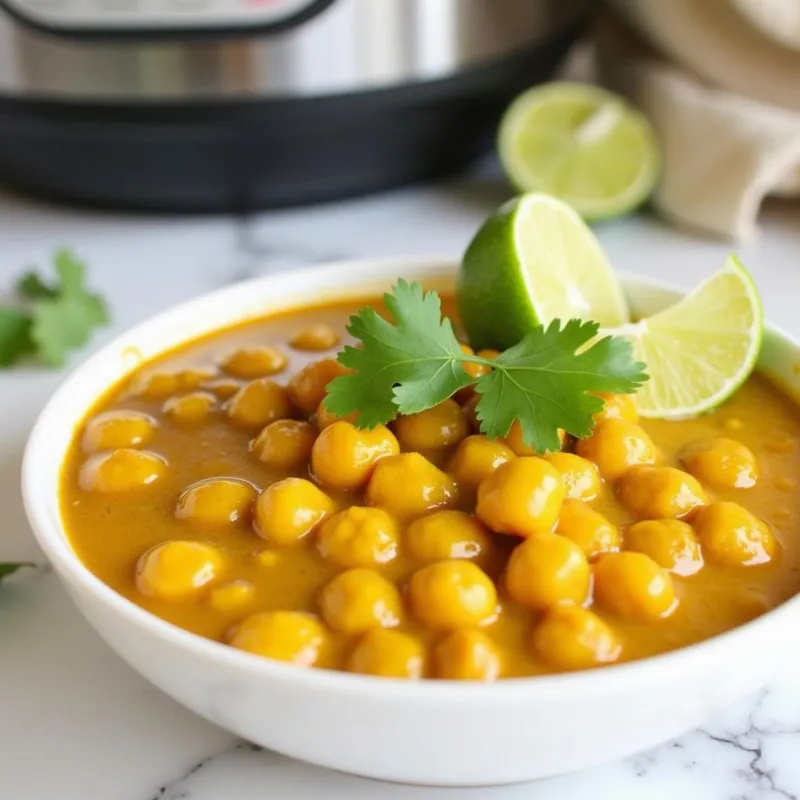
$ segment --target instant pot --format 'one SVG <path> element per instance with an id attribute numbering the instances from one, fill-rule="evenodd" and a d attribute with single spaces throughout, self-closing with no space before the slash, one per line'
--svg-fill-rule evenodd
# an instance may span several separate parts
<path id="1" fill-rule="evenodd" d="M 515 93 L 549 76 L 579 32 L 590 0 L 0 0 L 0 183 L 42 196 L 99 205 L 167 210 L 241 210 L 325 200 L 372 191 L 461 167 L 490 147 L 499 115 Z"/>

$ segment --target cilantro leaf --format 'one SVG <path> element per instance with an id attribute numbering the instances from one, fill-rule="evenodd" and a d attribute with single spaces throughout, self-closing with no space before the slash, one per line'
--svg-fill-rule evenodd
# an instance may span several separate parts
<path id="1" fill-rule="evenodd" d="M 524 442 L 540 453 L 559 448 L 558 428 L 580 437 L 589 434 L 593 424 L 592 415 L 601 409 L 604 401 L 590 392 L 632 393 L 647 379 L 643 364 L 634 361 L 632 348 L 626 340 L 609 336 L 594 342 L 599 330 L 597 323 L 571 320 L 562 326 L 556 319 L 546 328 L 539 326 L 495 360 L 463 354 L 449 320 L 441 318 L 441 301 L 434 291 L 425 293 L 420 285 L 400 280 L 383 299 L 393 319 L 384 319 L 373 308 L 365 307 L 351 318 L 347 331 L 362 344 L 359 348 L 347 346 L 337 360 L 352 371 L 327 385 L 326 409 L 340 416 L 356 413 L 357 426 L 370 428 L 393 419 L 397 414 L 413 414 L 440 404 L 461 388 L 474 384 L 480 397 L 476 410 L 482 432 L 494 439 L 507 435 L 514 420 L 520 420 Z M 477 363 L 491 367 L 491 371 L 475 379 L 464 370 L 464 363 Z"/>
<path id="2" fill-rule="evenodd" d="M 36 565 L 31 562 L 0 562 L 0 580 L 13 574 L 18 570 L 25 567 L 33 567 Z"/>
<path id="3" fill-rule="evenodd" d="M 420 284 L 400 279 L 390 293 L 383 296 L 386 306 L 394 320 L 394 324 L 382 317 L 371 307 L 365 307 L 350 319 L 347 331 L 362 343 L 362 348 L 347 346 L 339 357 L 340 363 L 355 372 L 335 379 L 329 385 L 326 406 L 333 414 L 343 415 L 358 412 L 357 421 L 361 427 L 371 428 L 392 420 L 399 410 L 406 414 L 422 411 L 473 382 L 461 364 L 462 351 L 449 320 L 442 319 L 440 297 L 434 292 L 424 292 Z"/>
<path id="4" fill-rule="evenodd" d="M 88 340 L 93 329 L 108 322 L 108 315 L 104 301 L 100 296 L 87 291 L 84 284 L 85 269 L 82 263 L 67 251 L 61 250 L 55 255 L 54 263 L 60 282 L 53 296 L 41 296 L 33 308 L 32 315 L 31 337 L 37 348 L 39 357 L 47 364 L 54 366 L 62 366 L 70 350 L 83 346 Z"/>
<path id="5" fill-rule="evenodd" d="M 56 251 L 53 259 L 55 270 L 60 280 L 60 286 L 57 287 L 57 291 L 62 294 L 81 294 L 85 292 L 84 284 L 85 278 L 85 265 L 71 251 L 62 248 Z"/>
<path id="6" fill-rule="evenodd" d="M 16 301 L 7 306 L 0 306 L 0 368 L 8 367 L 29 353 L 34 354 L 42 361 L 51 366 L 61 366 L 70 350 L 85 344 L 94 328 L 109 322 L 105 303 L 99 295 L 89 292 L 85 286 L 85 266 L 70 251 L 62 249 L 56 252 L 53 259 L 56 281 L 49 282 L 33 271 L 29 271 L 16 282 Z"/>
<path id="7" fill-rule="evenodd" d="M 587 392 L 631 393 L 646 380 L 644 364 L 634 361 L 632 348 L 628 340 L 607 336 L 585 349 L 599 331 L 598 323 L 571 319 L 563 327 L 557 319 L 546 328 L 539 326 L 528 334 L 520 343 L 502 353 L 495 361 L 495 369 L 477 379 L 476 390 L 481 396 L 476 408 L 482 431 L 492 438 L 506 437 L 513 422 L 518 419 L 522 428 L 523 441 L 538 452 L 560 449 L 558 428 L 580 438 L 590 434 L 593 423 L 592 415 L 603 408 L 603 399 Z"/>
<path id="8" fill-rule="evenodd" d="M 37 273 L 33 271 L 29 271 L 18 280 L 16 287 L 17 291 L 22 298 L 30 300 L 34 300 L 57 296 L 58 292 L 57 290 L 43 282 Z"/>
<path id="9" fill-rule="evenodd" d="M 0 308 L 0 368 L 6 367 L 14 363 L 21 357 L 32 350 L 33 346 L 31 335 L 31 314 L 26 310 L 14 307 Z"/>

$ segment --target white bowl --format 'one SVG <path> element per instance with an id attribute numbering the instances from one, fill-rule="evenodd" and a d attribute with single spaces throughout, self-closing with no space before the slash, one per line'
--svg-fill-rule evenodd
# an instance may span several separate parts
<path id="1" fill-rule="evenodd" d="M 800 624 L 800 600 L 796 597 L 758 619 L 721 636 L 661 656 L 598 670 L 555 676 L 505 680 L 489 686 L 441 681 L 410 682 L 366 677 L 331 671 L 302 669 L 250 655 L 189 633 L 152 615 L 117 594 L 86 569 L 69 546 L 59 514 L 59 479 L 66 450 L 83 414 L 105 390 L 141 362 L 186 341 L 229 324 L 307 302 L 369 295 L 384 290 L 399 275 L 439 288 L 451 287 L 456 267 L 451 262 L 394 260 L 353 262 L 271 276 L 223 289 L 167 312 L 121 336 L 76 370 L 54 395 L 39 418 L 28 443 L 22 477 L 25 506 L 36 537 L 76 605 L 106 642 L 130 665 L 166 693 L 210 721 L 264 747 L 323 766 L 391 781 L 447 785 L 481 785 L 506 783 L 564 773 L 632 754 L 692 729 L 742 695 L 760 689 Z M 800 354 L 797 344 L 771 327 L 766 333 L 761 368 L 796 397 L 800 382 L 794 367 Z M 639 278 L 624 277 L 624 286 L 637 313 L 649 314 L 676 298 L 676 291 Z"/>

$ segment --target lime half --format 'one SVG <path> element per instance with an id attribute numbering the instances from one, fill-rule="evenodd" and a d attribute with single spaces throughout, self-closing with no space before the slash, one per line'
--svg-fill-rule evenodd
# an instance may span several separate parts
<path id="1" fill-rule="evenodd" d="M 645 362 L 650 379 L 635 396 L 641 416 L 669 419 L 687 418 L 711 410 L 732 395 L 748 376 L 755 365 L 761 347 L 763 322 L 761 301 L 751 276 L 735 257 L 730 256 L 725 265 L 673 306 L 644 320 L 603 333 L 625 336 L 633 345 L 637 359 Z"/>
<path id="2" fill-rule="evenodd" d="M 660 146 L 651 125 L 644 116 L 620 97 L 603 89 L 585 84 L 552 83 L 532 88 L 521 95 L 510 106 L 501 121 L 498 144 L 500 157 L 509 180 L 522 191 L 547 192 L 570 204 L 580 215 L 589 220 L 617 217 L 634 209 L 648 198 L 658 181 L 661 163 Z"/>
<path id="3" fill-rule="evenodd" d="M 627 303 L 616 276 L 592 231 L 568 205 L 548 195 L 528 194 L 506 203 L 484 223 L 471 242 L 463 258 L 457 288 L 460 315 L 473 347 L 505 349 L 517 343 L 535 326 L 557 318 L 565 321 L 575 317 L 597 321 L 602 327 L 616 327 L 629 321 Z"/>

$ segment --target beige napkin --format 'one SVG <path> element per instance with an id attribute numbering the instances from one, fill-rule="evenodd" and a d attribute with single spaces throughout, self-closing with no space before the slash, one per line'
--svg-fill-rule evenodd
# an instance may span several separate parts
<path id="1" fill-rule="evenodd" d="M 621 0 L 617 4 L 626 21 L 607 13 L 598 24 L 598 61 L 604 81 L 626 94 L 651 118 L 664 148 L 664 173 L 653 201 L 658 210 L 674 222 L 721 237 L 744 241 L 755 235 L 760 204 L 767 195 L 800 196 L 800 53 L 771 39 L 734 6 L 758 0 Z M 737 67 L 727 61 L 738 51 Z"/>

